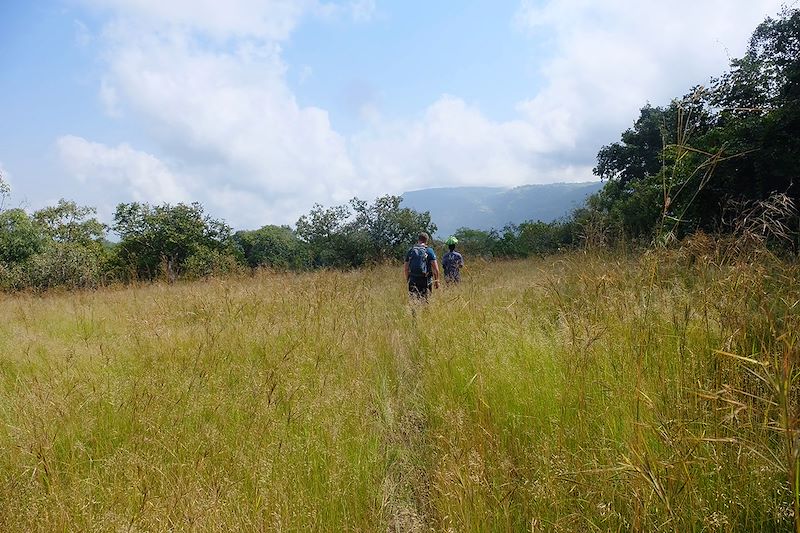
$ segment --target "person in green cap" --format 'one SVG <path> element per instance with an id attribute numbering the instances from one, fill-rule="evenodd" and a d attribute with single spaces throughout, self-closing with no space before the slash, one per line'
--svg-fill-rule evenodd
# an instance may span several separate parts
<path id="1" fill-rule="evenodd" d="M 454 250 L 459 240 L 454 236 L 450 236 L 446 241 L 449 251 L 442 257 L 442 264 L 444 272 L 445 281 L 449 283 L 456 283 L 460 282 L 460 270 L 464 265 L 464 260 L 462 254 Z"/>

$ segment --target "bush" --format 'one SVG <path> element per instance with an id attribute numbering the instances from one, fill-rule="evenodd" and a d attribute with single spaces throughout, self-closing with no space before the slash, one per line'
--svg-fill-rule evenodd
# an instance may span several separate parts
<path id="1" fill-rule="evenodd" d="M 103 280 L 106 258 L 103 248 L 66 243 L 53 243 L 41 252 L 32 256 L 17 269 L 12 270 L 10 278 L 11 288 L 31 288 L 37 290 L 45 290 L 56 287 L 71 288 L 93 288 L 99 286 Z"/>
<path id="2" fill-rule="evenodd" d="M 22 278 L 19 265 L 6 265 L 0 262 L 0 288 L 4 291 L 11 291 L 18 290 L 24 287 L 24 283 L 22 283 Z"/>
<path id="3" fill-rule="evenodd" d="M 299 270 L 307 267 L 310 261 L 306 244 L 300 240 L 290 228 L 286 227 L 269 225 L 253 231 L 237 231 L 233 237 L 234 241 L 241 250 L 245 260 L 252 269 L 265 266 L 270 268 Z"/>
<path id="4" fill-rule="evenodd" d="M 9 265 L 22 262 L 42 249 L 43 242 L 41 231 L 34 220 L 21 209 L 10 209 L 0 213 L 0 262 Z"/>
<path id="5" fill-rule="evenodd" d="M 241 267 L 239 263 L 234 255 L 206 248 L 201 248 L 185 260 L 183 267 L 183 277 L 186 279 L 198 279 L 214 275 L 222 275 L 235 273 L 240 271 Z"/>

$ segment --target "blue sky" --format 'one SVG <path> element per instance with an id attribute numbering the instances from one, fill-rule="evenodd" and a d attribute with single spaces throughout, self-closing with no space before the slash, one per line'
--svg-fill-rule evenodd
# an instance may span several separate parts
<path id="1" fill-rule="evenodd" d="M 617 139 L 645 103 L 663 104 L 724 71 L 730 58 L 740 56 L 755 25 L 781 8 L 778 0 L 637 2 L 630 0 L 506 0 L 463 2 L 335 0 L 57 0 L 38 2 L 6 0 L 0 4 L 0 118 L 0 169 L 13 188 L 9 203 L 33 210 L 66 198 L 97 207 L 101 218 L 108 222 L 117 203 L 201 201 L 209 212 L 240 228 L 254 228 L 269 223 L 292 223 L 316 202 L 328 205 L 356 196 L 367 199 L 421 188 L 466 185 L 516 186 L 521 184 L 593 180 L 591 171 L 598 148 Z"/>
<path id="2" fill-rule="evenodd" d="M 371 98 L 378 104 L 391 107 L 394 113 L 412 117 L 443 93 L 457 95 L 475 104 L 496 119 L 514 118 L 514 104 L 532 94 L 538 81 L 534 59 L 540 52 L 536 42 L 521 32 L 511 30 L 510 21 L 519 3 L 515 1 L 467 3 L 454 10 L 454 3 L 409 1 L 395 3 L 384 11 L 378 11 L 369 23 L 351 24 L 314 21 L 299 28 L 294 39 L 285 46 L 285 60 L 297 70 L 290 79 L 300 100 L 306 105 L 319 105 L 330 110 L 335 127 L 352 132 L 359 126 L 351 117 L 357 100 Z M 299 82 L 305 65 L 314 73 L 307 81 Z"/>

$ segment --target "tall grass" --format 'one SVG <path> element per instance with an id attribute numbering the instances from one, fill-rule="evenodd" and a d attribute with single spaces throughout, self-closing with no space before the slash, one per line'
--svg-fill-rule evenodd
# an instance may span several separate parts
<path id="1" fill-rule="evenodd" d="M 0 531 L 326 530 L 391 531 L 584 531 L 589 530 L 690 531 L 793 530 L 798 504 L 798 267 L 766 255 L 732 260 L 716 241 L 699 237 L 677 251 L 630 256 L 574 253 L 538 260 L 470 265 L 462 284 L 436 292 L 430 303 L 412 310 L 397 268 L 383 267 L 353 273 L 259 274 L 252 277 L 43 296 L 4 296 L 0 306 Z"/>

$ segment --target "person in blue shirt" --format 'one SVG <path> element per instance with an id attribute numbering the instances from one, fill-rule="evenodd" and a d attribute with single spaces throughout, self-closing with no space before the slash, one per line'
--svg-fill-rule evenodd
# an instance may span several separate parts
<path id="1" fill-rule="evenodd" d="M 407 280 L 409 293 L 412 297 L 419 298 L 426 300 L 432 289 L 439 287 L 439 267 L 435 251 L 428 244 L 430 239 L 427 233 L 423 232 L 419 234 L 417 243 L 408 251 L 405 258 L 403 270 L 405 279 Z"/>
<path id="2" fill-rule="evenodd" d="M 449 251 L 442 257 L 442 265 L 444 272 L 445 281 L 449 283 L 456 283 L 460 282 L 460 270 L 464 265 L 463 255 L 456 251 L 455 248 L 458 241 L 455 236 L 451 236 L 446 241 Z"/>

